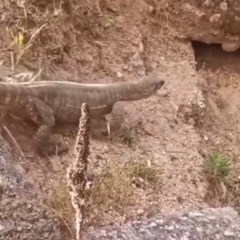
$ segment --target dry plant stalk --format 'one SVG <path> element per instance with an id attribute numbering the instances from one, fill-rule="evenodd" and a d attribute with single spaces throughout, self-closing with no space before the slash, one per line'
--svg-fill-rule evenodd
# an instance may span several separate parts
<path id="1" fill-rule="evenodd" d="M 84 212 L 85 208 L 89 201 L 90 194 L 92 185 L 92 180 L 89 179 L 87 175 L 88 160 L 89 150 L 89 142 L 90 120 L 89 109 L 88 104 L 84 103 L 81 110 L 82 111 L 81 116 L 79 123 L 79 128 L 75 146 L 75 152 L 76 156 L 75 161 L 72 166 L 68 168 L 67 176 L 68 184 L 68 188 L 70 195 L 72 204 L 76 212 L 76 240 L 80 240 L 82 231 L 82 227 L 84 220 Z"/>
<path id="2" fill-rule="evenodd" d="M 11 139 L 12 143 L 13 142 L 15 146 L 18 150 L 23 159 L 26 161 L 26 160 L 25 156 L 21 148 L 14 137 L 13 136 L 9 130 L 6 126 L 3 126 L 3 128 L 7 133 Z"/>

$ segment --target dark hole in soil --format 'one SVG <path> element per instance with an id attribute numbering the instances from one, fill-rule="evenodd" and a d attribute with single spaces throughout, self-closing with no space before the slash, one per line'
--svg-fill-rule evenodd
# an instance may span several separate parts
<path id="1" fill-rule="evenodd" d="M 223 51 L 221 47 L 221 44 L 207 44 L 202 42 L 196 41 L 191 41 L 192 47 L 194 51 L 195 61 L 197 62 L 196 69 L 197 71 L 201 69 L 204 65 L 205 59 L 209 52 L 214 48 L 220 50 L 218 51 Z"/>
<path id="2" fill-rule="evenodd" d="M 219 69 L 225 68 L 229 68 L 229 67 L 238 72 L 240 71 L 239 67 L 236 66 L 236 63 L 240 61 L 240 49 L 237 50 L 233 52 L 227 52 L 222 49 L 221 44 L 207 44 L 202 42 L 196 41 L 191 41 L 192 46 L 194 51 L 195 59 L 197 63 L 196 68 L 197 71 L 203 68 L 205 69 L 209 69 L 213 71 Z"/>

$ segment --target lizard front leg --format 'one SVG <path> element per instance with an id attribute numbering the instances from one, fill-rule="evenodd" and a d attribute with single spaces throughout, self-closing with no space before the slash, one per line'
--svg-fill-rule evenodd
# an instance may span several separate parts
<path id="1" fill-rule="evenodd" d="M 96 119 L 103 120 L 103 122 L 105 122 L 107 129 L 107 134 L 108 138 L 111 138 L 111 131 L 112 127 L 116 130 L 121 127 L 121 123 L 123 120 L 124 110 L 121 106 L 117 104 L 117 106 L 113 104 L 109 105 L 107 105 L 96 108 L 90 108 L 90 114 L 93 119 Z"/>
<path id="2" fill-rule="evenodd" d="M 108 138 L 109 138 L 113 137 L 111 135 L 112 130 L 117 131 L 121 129 L 122 123 L 124 119 L 124 110 L 123 106 L 118 105 L 120 104 L 115 104 L 112 109 L 111 113 L 105 115 L 104 118 L 106 123 Z"/>
<path id="3" fill-rule="evenodd" d="M 91 107 L 90 110 L 90 114 L 91 118 L 96 119 L 102 120 L 106 123 L 107 131 L 107 135 L 110 140 L 111 136 L 111 130 L 113 125 L 115 129 L 116 130 L 121 128 L 121 124 L 123 120 L 124 111 L 123 106 L 122 106 L 117 103 L 113 104 L 110 104 L 102 106 L 95 108 Z"/>
<path id="4" fill-rule="evenodd" d="M 31 97 L 28 99 L 27 110 L 27 111 L 32 121 L 33 121 L 39 125 L 38 131 L 37 132 L 34 138 L 35 143 L 39 152 L 40 153 L 44 155 L 47 154 L 51 154 L 55 153 L 56 147 L 57 144 L 58 146 L 58 152 L 61 153 L 67 150 L 67 148 L 65 144 L 55 140 L 57 139 L 52 135 L 52 128 L 55 124 L 55 121 L 54 114 L 51 108 L 45 103 L 40 99 L 36 97 Z"/>
<path id="5" fill-rule="evenodd" d="M 98 107 L 94 108 L 91 108 L 90 106 L 90 117 L 94 119 L 100 119 L 105 121 L 107 126 L 108 138 L 110 138 L 110 133 L 111 135 L 110 129 L 110 125 L 109 120 L 106 116 L 110 114 L 112 112 L 113 106 L 114 105 L 106 105 Z"/>

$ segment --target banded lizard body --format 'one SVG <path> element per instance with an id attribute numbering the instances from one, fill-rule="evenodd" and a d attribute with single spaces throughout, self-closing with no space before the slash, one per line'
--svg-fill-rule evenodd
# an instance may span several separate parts
<path id="1" fill-rule="evenodd" d="M 98 119 L 102 118 L 107 114 L 111 113 L 114 104 L 119 101 L 134 101 L 150 97 L 151 95 L 155 93 L 164 85 L 164 81 L 155 76 L 145 76 L 142 80 L 133 82 L 123 82 L 107 84 L 84 84 L 62 81 L 42 81 L 18 83 L 0 83 L 0 108 L 10 109 L 10 111 L 19 113 L 25 118 L 29 119 L 36 123 L 39 127 L 34 139 L 40 152 L 48 153 L 49 154 L 53 152 L 55 141 L 51 133 L 52 129 L 56 122 L 60 122 L 71 123 L 78 122 L 81 115 L 81 107 L 83 103 L 87 103 L 89 105 L 91 118 Z M 61 147 L 58 151 L 61 152 Z M 64 147 L 62 151 L 66 150 Z"/>

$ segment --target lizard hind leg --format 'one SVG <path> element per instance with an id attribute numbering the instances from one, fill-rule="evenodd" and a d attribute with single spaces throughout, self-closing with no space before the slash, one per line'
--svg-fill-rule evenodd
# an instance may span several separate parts
<path id="1" fill-rule="evenodd" d="M 63 152 L 67 150 L 67 146 L 62 142 L 57 140 L 52 134 L 52 128 L 55 124 L 55 121 L 54 114 L 51 108 L 40 99 L 35 97 L 31 98 L 28 99 L 27 107 L 27 111 L 30 117 L 35 123 L 39 125 L 39 127 L 34 139 L 38 152 L 43 155 L 50 154 L 52 154 L 56 152 L 56 146 L 58 146 L 58 151 L 59 153 Z"/>

